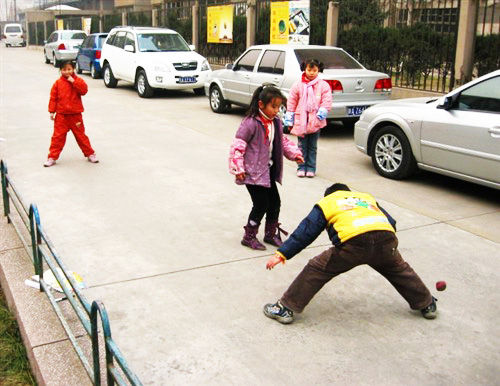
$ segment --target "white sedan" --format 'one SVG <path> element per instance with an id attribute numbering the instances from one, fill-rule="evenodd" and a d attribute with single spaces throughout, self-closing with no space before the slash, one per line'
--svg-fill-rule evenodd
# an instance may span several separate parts
<path id="1" fill-rule="evenodd" d="M 371 156 L 373 165 L 380 175 L 394 179 L 402 179 L 408 177 L 418 169 L 423 169 L 487 186 L 500 190 L 500 69 L 465 84 L 440 98 L 417 98 L 396 100 L 376 105 L 364 111 L 359 120 L 355 125 L 354 136 L 355 144 L 360 151 Z"/>

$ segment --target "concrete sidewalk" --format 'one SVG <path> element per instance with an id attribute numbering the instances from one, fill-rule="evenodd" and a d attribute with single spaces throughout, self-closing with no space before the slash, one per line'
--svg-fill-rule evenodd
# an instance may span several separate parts
<path id="1" fill-rule="evenodd" d="M 7 53 L 1 47 L 0 136 L 0 155 L 8 161 L 9 171 L 25 199 L 38 204 L 43 225 L 69 268 L 80 273 L 90 287 L 85 293 L 89 299 L 102 299 L 110 315 L 113 336 L 132 368 L 145 384 L 479 384 L 495 384 L 499 369 L 498 292 L 499 243 L 448 222 L 465 220 L 463 213 L 490 216 L 489 228 L 498 223 L 499 203 L 487 195 L 468 207 L 453 205 L 453 216 L 447 215 L 451 207 L 437 195 L 429 196 L 428 215 L 406 205 L 405 197 L 425 197 L 425 189 L 414 188 L 414 183 L 388 181 L 367 173 L 364 158 L 356 163 L 334 162 L 324 157 L 326 146 L 335 157 L 345 155 L 344 142 L 334 139 L 321 143 L 320 176 L 312 180 L 296 179 L 294 165 L 287 161 L 281 194 L 283 227 L 291 231 L 321 196 L 325 187 L 339 179 L 360 190 L 370 186 L 387 193 L 376 198 L 397 219 L 401 253 L 431 289 L 437 280 L 447 280 L 448 290 L 438 295 L 440 316 L 434 321 L 425 320 L 408 306 L 392 287 L 375 272 L 363 266 L 337 278 L 320 292 L 292 326 L 283 326 L 263 316 L 262 305 L 279 297 L 307 261 L 330 244 L 325 234 L 294 259 L 268 273 L 264 264 L 273 249 L 258 253 L 242 247 L 239 243 L 251 202 L 244 188 L 235 186 L 227 171 L 228 146 L 242 117 L 240 109 L 224 116 L 211 113 L 206 98 L 187 93 L 165 93 L 151 100 L 140 99 L 128 85 L 106 90 L 101 81 L 84 76 L 90 90 L 84 98 L 86 128 L 101 162 L 95 166 L 85 161 L 70 134 L 59 164 L 49 169 L 42 168 L 52 128 L 46 110 L 49 89 L 57 75 L 37 51 L 12 50 Z M 8 282 L 23 286 L 14 275 Z M 466 195 L 451 200 L 472 200 Z M 57 340 L 44 340 L 50 348 Z"/>

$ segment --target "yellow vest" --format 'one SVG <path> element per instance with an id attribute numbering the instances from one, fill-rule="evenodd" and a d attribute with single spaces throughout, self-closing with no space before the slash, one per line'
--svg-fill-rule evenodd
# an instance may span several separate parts
<path id="1" fill-rule="evenodd" d="M 394 229 L 385 215 L 379 208 L 374 197 L 366 193 L 346 191 L 337 191 L 320 200 L 317 204 L 322 211 L 327 221 L 329 231 L 333 230 L 338 236 L 339 241 L 342 243 L 353 237 L 370 231 L 381 230 L 390 231 L 394 233 Z"/>

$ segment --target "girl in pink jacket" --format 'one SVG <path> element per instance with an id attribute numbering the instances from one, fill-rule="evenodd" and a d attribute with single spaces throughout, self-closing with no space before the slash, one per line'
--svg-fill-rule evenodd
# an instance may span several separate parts
<path id="1" fill-rule="evenodd" d="M 298 144 L 304 157 L 305 163 L 298 165 L 297 174 L 298 177 L 314 177 L 316 172 L 316 163 L 317 145 L 320 129 L 326 126 L 326 116 L 331 108 L 332 100 L 332 91 L 328 83 L 318 77 L 319 73 L 323 71 L 323 64 L 315 59 L 308 59 L 300 65 L 303 72 L 301 80 L 295 83 L 291 88 L 287 104 L 287 111 L 284 122 L 286 126 L 292 126 L 291 133 L 298 137 Z"/>

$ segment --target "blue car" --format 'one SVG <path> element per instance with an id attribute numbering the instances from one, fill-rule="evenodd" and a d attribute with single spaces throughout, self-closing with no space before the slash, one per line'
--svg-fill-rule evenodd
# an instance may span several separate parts
<path id="1" fill-rule="evenodd" d="M 89 71 L 92 78 L 96 79 L 100 77 L 101 73 L 101 68 L 99 60 L 101 56 L 101 48 L 108 34 L 106 33 L 95 33 L 89 35 L 83 42 L 80 47 L 76 59 L 76 72 L 80 74 L 84 71 Z"/>

